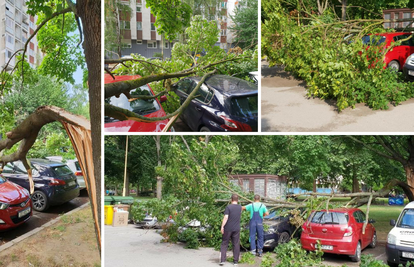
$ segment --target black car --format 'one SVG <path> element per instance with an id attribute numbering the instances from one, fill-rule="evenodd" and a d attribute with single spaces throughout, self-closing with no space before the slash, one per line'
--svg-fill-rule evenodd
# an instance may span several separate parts
<path id="1" fill-rule="evenodd" d="M 414 81 L 414 54 L 411 54 L 406 60 L 404 65 L 403 68 L 404 76 L 405 74 L 406 79 L 410 81 Z"/>
<path id="2" fill-rule="evenodd" d="M 238 78 L 224 75 L 214 75 L 207 78 L 198 91 L 196 96 L 182 113 L 181 117 L 193 131 L 209 132 L 212 131 L 257 131 L 258 125 L 258 90 L 257 85 Z M 172 86 L 180 98 L 181 105 L 186 100 L 189 94 L 193 91 L 197 84 L 201 79 L 201 77 L 189 77 L 181 80 Z"/>
<path id="3" fill-rule="evenodd" d="M 46 211 L 50 206 L 62 204 L 71 200 L 79 196 L 79 186 L 75 175 L 66 164 L 42 159 L 31 159 L 30 161 L 32 165 L 32 173 L 35 190 L 32 196 L 33 208 L 38 211 Z M 28 176 L 26 169 L 21 161 L 15 161 L 17 162 L 8 163 L 5 167 L 2 174 L 10 181 L 17 184 L 30 191 L 30 186 Z"/>
<path id="4" fill-rule="evenodd" d="M 269 226 L 268 230 L 264 232 L 264 248 L 270 249 L 274 249 L 278 244 L 285 243 L 289 242 L 291 240 L 292 234 L 296 237 L 300 237 L 300 228 L 296 231 L 296 227 L 289 222 L 291 216 L 289 215 L 283 216 L 279 215 L 275 212 L 271 212 L 268 216 L 264 217 L 264 224 Z"/>

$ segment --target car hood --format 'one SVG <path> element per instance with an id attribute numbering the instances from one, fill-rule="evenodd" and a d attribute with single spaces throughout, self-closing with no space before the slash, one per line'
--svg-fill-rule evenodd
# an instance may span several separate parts
<path id="1" fill-rule="evenodd" d="M 11 204 L 17 204 L 21 202 L 29 197 L 29 194 L 27 190 L 20 186 L 9 181 L 6 182 L 0 185 L 0 202 Z"/>
<path id="2" fill-rule="evenodd" d="M 157 121 L 149 123 L 130 120 L 105 123 L 105 131 L 108 132 L 161 132 L 169 121 L 168 119 L 161 121 Z M 162 109 L 155 112 L 145 115 L 145 117 L 162 117 L 167 115 Z"/>

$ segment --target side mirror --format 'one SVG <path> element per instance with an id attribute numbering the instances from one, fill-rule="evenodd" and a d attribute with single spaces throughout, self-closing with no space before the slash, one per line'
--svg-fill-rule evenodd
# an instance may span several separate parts
<path id="1" fill-rule="evenodd" d="M 160 97 L 160 102 L 162 103 L 167 101 L 167 97 L 164 95 Z"/>
<path id="2" fill-rule="evenodd" d="M 377 222 L 373 219 L 370 219 L 369 218 L 368 223 L 374 223 Z"/>
<path id="3" fill-rule="evenodd" d="M 390 220 L 390 224 L 391 226 L 395 226 L 396 225 L 396 221 L 394 220 Z"/>

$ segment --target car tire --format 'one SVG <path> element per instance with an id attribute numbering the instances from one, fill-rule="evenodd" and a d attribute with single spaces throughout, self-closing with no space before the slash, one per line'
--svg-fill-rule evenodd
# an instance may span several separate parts
<path id="1" fill-rule="evenodd" d="M 205 126 L 203 126 L 202 128 L 201 126 L 200 132 L 211 132 L 211 130 Z"/>
<path id="2" fill-rule="evenodd" d="M 374 232 L 371 243 L 369 245 L 370 248 L 375 248 L 377 243 L 377 236 L 376 232 Z"/>
<path id="3" fill-rule="evenodd" d="M 279 235 L 278 244 L 288 243 L 289 242 L 291 238 L 289 233 L 285 231 L 283 232 Z"/>
<path id="4" fill-rule="evenodd" d="M 355 254 L 351 256 L 350 257 L 353 262 L 359 262 L 361 258 L 361 244 L 359 241 L 356 248 Z"/>
<path id="5" fill-rule="evenodd" d="M 400 69 L 400 65 L 398 61 L 394 60 L 393 60 L 388 64 L 387 68 L 396 69 L 394 70 L 399 71 Z"/>
<path id="6" fill-rule="evenodd" d="M 41 212 L 47 210 L 49 207 L 49 201 L 46 195 L 46 194 L 41 191 L 35 191 L 31 197 L 33 204 L 33 209 Z"/>

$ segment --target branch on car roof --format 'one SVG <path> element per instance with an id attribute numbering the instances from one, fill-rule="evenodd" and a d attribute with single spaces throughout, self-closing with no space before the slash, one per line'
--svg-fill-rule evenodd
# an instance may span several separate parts
<path id="1" fill-rule="evenodd" d="M 174 112 L 165 116 L 161 117 L 153 117 L 151 118 L 143 116 L 122 108 L 116 107 L 112 105 L 105 103 L 105 115 L 122 121 L 125 120 L 132 120 L 140 122 L 150 122 L 166 120 L 175 116 L 181 114 L 191 101 L 193 99 L 197 96 L 196 94 L 201 86 L 204 82 L 207 77 L 215 73 L 217 71 L 215 70 L 204 75 L 195 88 L 188 96 L 182 105 Z M 165 126 L 164 130 L 169 131 L 167 130 Z"/>
<path id="2" fill-rule="evenodd" d="M 170 71 L 161 66 L 148 61 L 135 59 L 130 59 L 126 58 L 122 59 L 122 58 L 120 59 L 105 59 L 105 64 L 118 64 L 120 63 L 127 67 L 124 63 L 130 61 L 143 63 L 151 65 L 162 69 L 168 72 Z"/>
<path id="3" fill-rule="evenodd" d="M 219 64 L 231 61 L 235 61 L 245 59 L 248 57 L 236 57 L 238 58 L 227 59 L 219 61 L 209 64 L 205 66 L 194 66 L 188 69 L 174 73 L 163 73 L 152 75 L 147 76 L 132 80 L 116 82 L 107 84 L 105 84 L 105 90 L 104 95 L 105 99 L 114 96 L 127 93 L 133 89 L 152 82 L 159 81 L 167 79 L 175 78 L 179 78 L 187 76 L 194 74 L 199 71 L 207 70 Z M 106 116 L 110 116 L 109 115 L 105 113 Z"/>

